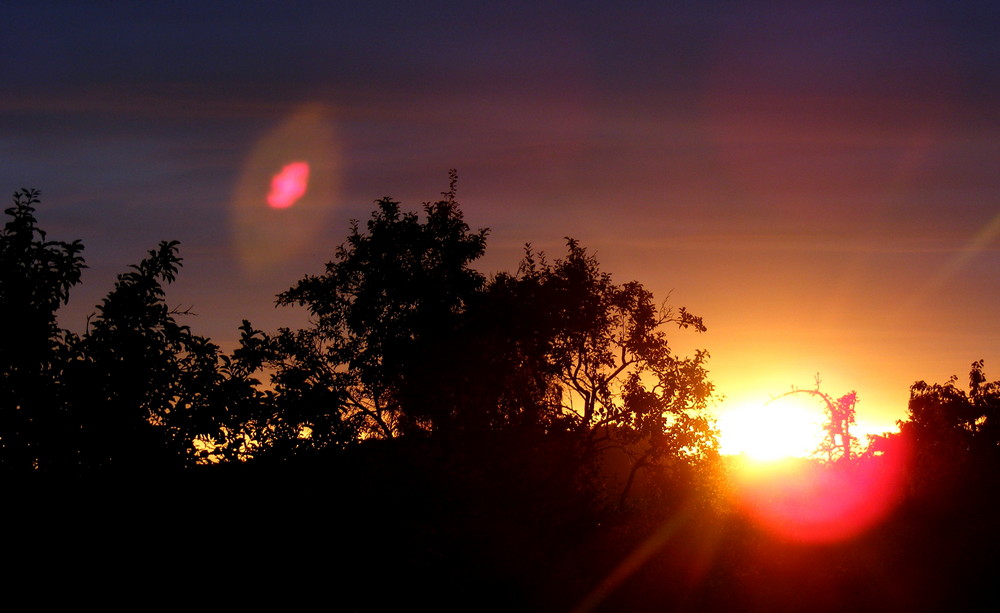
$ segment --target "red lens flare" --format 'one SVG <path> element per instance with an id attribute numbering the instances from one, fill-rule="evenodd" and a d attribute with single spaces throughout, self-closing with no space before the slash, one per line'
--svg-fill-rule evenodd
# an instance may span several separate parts
<path id="1" fill-rule="evenodd" d="M 735 473 L 736 490 L 740 506 L 756 523 L 777 536 L 791 540 L 810 543 L 829 543 L 851 538 L 876 525 L 890 513 L 903 495 L 905 479 L 909 461 L 909 447 L 897 438 L 892 449 L 886 450 L 881 456 L 860 458 L 846 464 L 822 465 L 809 460 L 791 459 L 766 467 L 747 465 Z"/>
<path id="2" fill-rule="evenodd" d="M 308 162 L 294 162 L 284 166 L 281 171 L 274 176 L 271 181 L 270 191 L 267 197 L 268 205 L 276 209 L 282 209 L 293 206 L 307 191 L 310 169 Z"/>

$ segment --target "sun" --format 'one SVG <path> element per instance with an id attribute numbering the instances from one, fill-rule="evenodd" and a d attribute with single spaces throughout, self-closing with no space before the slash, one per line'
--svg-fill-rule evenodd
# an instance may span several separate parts
<path id="1" fill-rule="evenodd" d="M 825 420 L 823 405 L 813 398 L 799 395 L 789 395 L 767 402 L 741 404 L 721 414 L 718 418 L 717 426 L 720 432 L 720 452 L 729 455 L 742 455 L 750 459 L 761 462 L 773 461 L 793 457 L 809 457 L 816 451 L 824 437 L 823 424 Z"/>
<path id="2" fill-rule="evenodd" d="M 899 438 L 890 439 L 881 455 L 859 456 L 848 462 L 831 462 L 816 453 L 824 439 L 828 407 L 826 401 L 812 393 L 797 393 L 793 391 L 772 400 L 731 404 L 721 409 L 717 421 L 720 438 L 720 452 L 728 456 L 726 464 L 732 504 L 759 528 L 781 539 L 810 543 L 832 543 L 856 536 L 884 519 L 904 495 L 910 455 L 907 440 Z"/>

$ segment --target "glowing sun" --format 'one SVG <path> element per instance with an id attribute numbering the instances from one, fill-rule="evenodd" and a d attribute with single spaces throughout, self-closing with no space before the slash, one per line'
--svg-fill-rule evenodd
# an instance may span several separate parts
<path id="1" fill-rule="evenodd" d="M 741 405 L 718 416 L 721 452 L 730 455 L 743 455 L 756 461 L 771 461 L 791 457 L 806 457 L 812 455 L 824 437 L 823 424 L 825 420 L 823 405 L 812 398 L 794 395 L 782 397 L 767 403 Z"/>

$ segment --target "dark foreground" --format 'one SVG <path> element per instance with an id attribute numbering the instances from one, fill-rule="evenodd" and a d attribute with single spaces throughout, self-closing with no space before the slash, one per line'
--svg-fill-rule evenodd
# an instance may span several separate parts
<path id="1" fill-rule="evenodd" d="M 998 516 L 992 496 L 963 494 L 959 488 L 939 500 L 909 498 L 881 525 L 851 540 L 831 545 L 802 545 L 771 537 L 730 508 L 680 494 L 656 508 L 635 506 L 624 512 L 600 512 L 567 495 L 555 501 L 550 492 L 532 491 L 531 474 L 499 476 L 481 468 L 468 474 L 434 473 L 423 459 L 353 457 L 325 466 L 217 467 L 168 475 L 127 476 L 9 483 L 4 502 L 8 594 L 24 591 L 37 604 L 119 603 L 141 610 L 152 604 L 230 610 L 249 604 L 294 610 L 319 606 L 334 611 L 405 610 L 424 605 L 435 610 L 652 611 L 901 611 L 994 610 L 998 602 Z"/>

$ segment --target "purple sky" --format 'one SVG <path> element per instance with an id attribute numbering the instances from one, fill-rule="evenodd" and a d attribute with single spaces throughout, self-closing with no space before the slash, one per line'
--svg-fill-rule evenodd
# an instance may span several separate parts
<path id="1" fill-rule="evenodd" d="M 318 272 L 346 236 L 349 218 L 367 218 L 373 200 L 389 194 L 413 209 L 446 189 L 448 168 L 459 169 L 459 197 L 471 226 L 492 228 L 483 272 L 514 269 L 525 241 L 558 257 L 566 235 L 578 238 L 622 282 L 635 279 L 706 319 L 707 335 L 676 334 L 679 351 L 707 348 L 713 380 L 728 399 L 719 410 L 811 385 L 818 371 L 829 394 L 859 391 L 859 420 L 889 424 L 904 414 L 909 384 L 918 379 L 941 381 L 985 357 L 987 375 L 1000 379 L 1000 322 L 996 318 L 1000 273 L 1000 18 L 991 2 L 758 3 L 736 2 L 500 3 L 489 9 L 462 3 L 175 3 L 159 8 L 137 3 L 32 2 L 6 8 L 0 34 L 0 186 L 41 188 L 40 222 L 54 240 L 83 239 L 89 267 L 61 321 L 76 330 L 123 269 L 163 239 L 179 239 L 186 267 L 168 294 L 169 303 L 193 307 L 192 329 L 229 346 L 243 317 L 266 329 L 303 323 L 302 312 L 273 308 L 273 297 L 305 274 Z M 283 218 L 263 208 L 268 179 L 286 163 L 308 158 L 313 167 L 311 192 Z"/>

